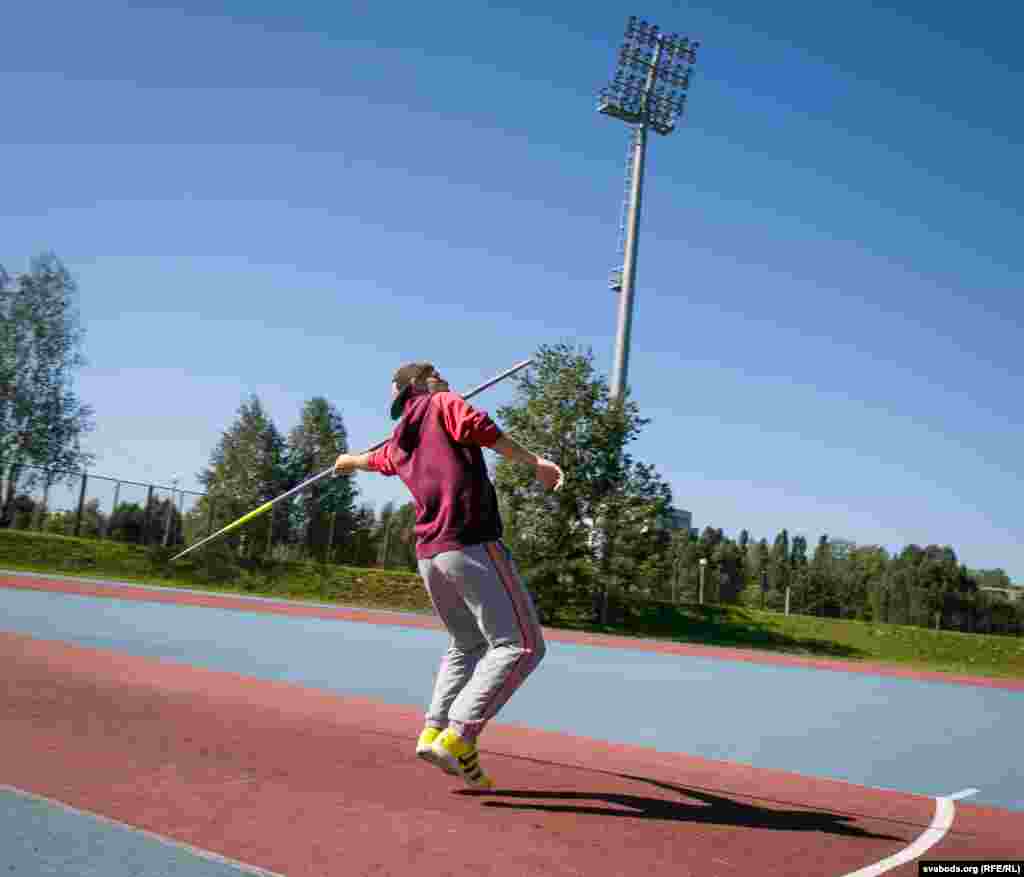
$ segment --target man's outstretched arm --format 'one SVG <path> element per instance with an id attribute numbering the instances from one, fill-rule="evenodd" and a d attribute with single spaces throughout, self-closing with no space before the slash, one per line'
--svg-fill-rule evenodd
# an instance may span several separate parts
<path id="1" fill-rule="evenodd" d="M 334 465 L 334 475 L 341 475 L 356 470 L 376 472 L 386 476 L 393 476 L 398 474 L 391 462 L 388 444 L 376 450 L 362 454 L 355 455 L 346 453 L 339 454 Z"/>
<path id="2" fill-rule="evenodd" d="M 564 480 L 564 475 L 561 469 L 555 463 L 528 450 L 506 434 L 502 434 L 491 447 L 495 451 L 510 461 L 533 467 L 537 478 L 547 490 L 558 490 L 562 487 Z"/>

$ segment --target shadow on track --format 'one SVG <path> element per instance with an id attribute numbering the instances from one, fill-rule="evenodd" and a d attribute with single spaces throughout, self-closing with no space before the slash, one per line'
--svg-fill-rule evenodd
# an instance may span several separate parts
<path id="1" fill-rule="evenodd" d="M 849 837 L 905 842 L 905 838 L 870 832 L 848 823 L 856 817 L 821 811 L 774 809 L 763 808 L 699 790 L 677 786 L 637 776 L 620 775 L 624 779 L 645 783 L 703 803 L 686 803 L 619 792 L 564 792 L 521 790 L 496 790 L 485 792 L 464 789 L 454 792 L 460 795 L 475 797 L 565 801 L 602 801 L 617 808 L 568 804 L 515 803 L 487 800 L 483 805 L 490 807 L 588 815 L 649 819 L 790 831 L 813 831 Z"/>

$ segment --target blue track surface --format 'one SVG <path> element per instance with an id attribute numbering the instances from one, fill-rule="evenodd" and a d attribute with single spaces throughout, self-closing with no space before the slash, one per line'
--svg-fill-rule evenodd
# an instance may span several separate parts
<path id="1" fill-rule="evenodd" d="M 1020 756 L 1019 731 L 1024 725 L 1024 693 L 812 669 L 556 643 L 550 643 L 545 662 L 501 713 L 498 720 L 603 739 L 928 795 L 944 795 L 970 787 L 981 790 L 971 801 L 1024 811 L 1024 770 Z M 446 636 L 439 631 L 11 589 L 0 589 L 0 630 L 279 680 L 406 705 L 425 704 Z"/>
<path id="2" fill-rule="evenodd" d="M 184 847 L 170 844 L 132 829 L 33 797 L 0 788 L 0 823 L 3 827 L 0 848 L 1 873 L 13 877 L 42 877 L 46 875 L 66 875 L 70 877 L 193 877 L 240 877 L 260 871 L 208 858 Z"/>

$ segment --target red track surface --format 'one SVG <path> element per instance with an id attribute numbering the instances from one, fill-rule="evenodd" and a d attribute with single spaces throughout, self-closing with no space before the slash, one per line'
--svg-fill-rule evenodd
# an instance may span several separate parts
<path id="1" fill-rule="evenodd" d="M 292 615 L 436 629 L 441 627 L 436 617 L 368 610 L 305 605 L 281 601 L 249 599 L 227 595 L 190 593 L 153 587 L 107 584 L 82 580 L 0 575 L 0 587 L 63 592 L 91 596 L 235 609 L 251 612 Z M 545 637 L 549 640 L 611 648 L 621 648 L 682 655 L 700 655 L 719 659 L 794 666 L 969 685 L 1018 691 L 1024 691 L 1024 679 L 996 679 L 966 675 L 903 669 L 888 665 L 793 656 L 761 651 L 654 641 L 627 637 L 582 633 L 545 628 Z"/>
<path id="2" fill-rule="evenodd" d="M 933 799 L 513 726 L 492 724 L 481 741 L 485 764 L 499 784 L 495 793 L 475 794 L 411 754 L 422 711 L 185 665 L 1 633 L 0 782 L 286 875 L 416 874 L 421 875 L 769 875 L 844 875 L 900 851 L 919 837 L 934 816 Z M 958 803 L 953 829 L 926 858 L 1019 858 L 1024 814 Z M 889 874 L 916 875 L 917 864 L 907 864 Z M 186 603 L 195 595 L 157 594 Z"/>

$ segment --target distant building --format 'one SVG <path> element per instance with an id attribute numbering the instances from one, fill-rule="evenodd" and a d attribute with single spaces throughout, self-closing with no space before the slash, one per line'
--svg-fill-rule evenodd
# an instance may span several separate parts
<path id="1" fill-rule="evenodd" d="M 660 526 L 664 529 L 672 531 L 679 530 L 685 530 L 693 532 L 692 519 L 692 513 L 686 510 L 670 507 L 659 521 Z"/>
<path id="2" fill-rule="evenodd" d="M 1002 588 L 991 586 L 980 586 L 979 591 L 995 594 L 1011 602 L 1015 602 L 1024 598 L 1024 589 L 1018 587 Z"/>
<path id="3" fill-rule="evenodd" d="M 699 534 L 692 527 L 692 512 L 671 507 L 658 520 L 657 525 L 660 529 L 672 532 L 676 531 L 687 530 L 695 537 Z M 592 518 L 586 517 L 580 521 L 586 530 L 589 545 L 596 550 L 600 551 L 604 543 L 605 534 L 601 528 L 597 526 Z M 641 531 L 646 532 L 647 528 L 645 524 Z"/>
<path id="4" fill-rule="evenodd" d="M 833 539 L 828 542 L 831 547 L 831 555 L 834 560 L 844 560 L 848 558 L 852 552 L 857 547 L 857 543 L 850 540 L 842 539 Z"/>

